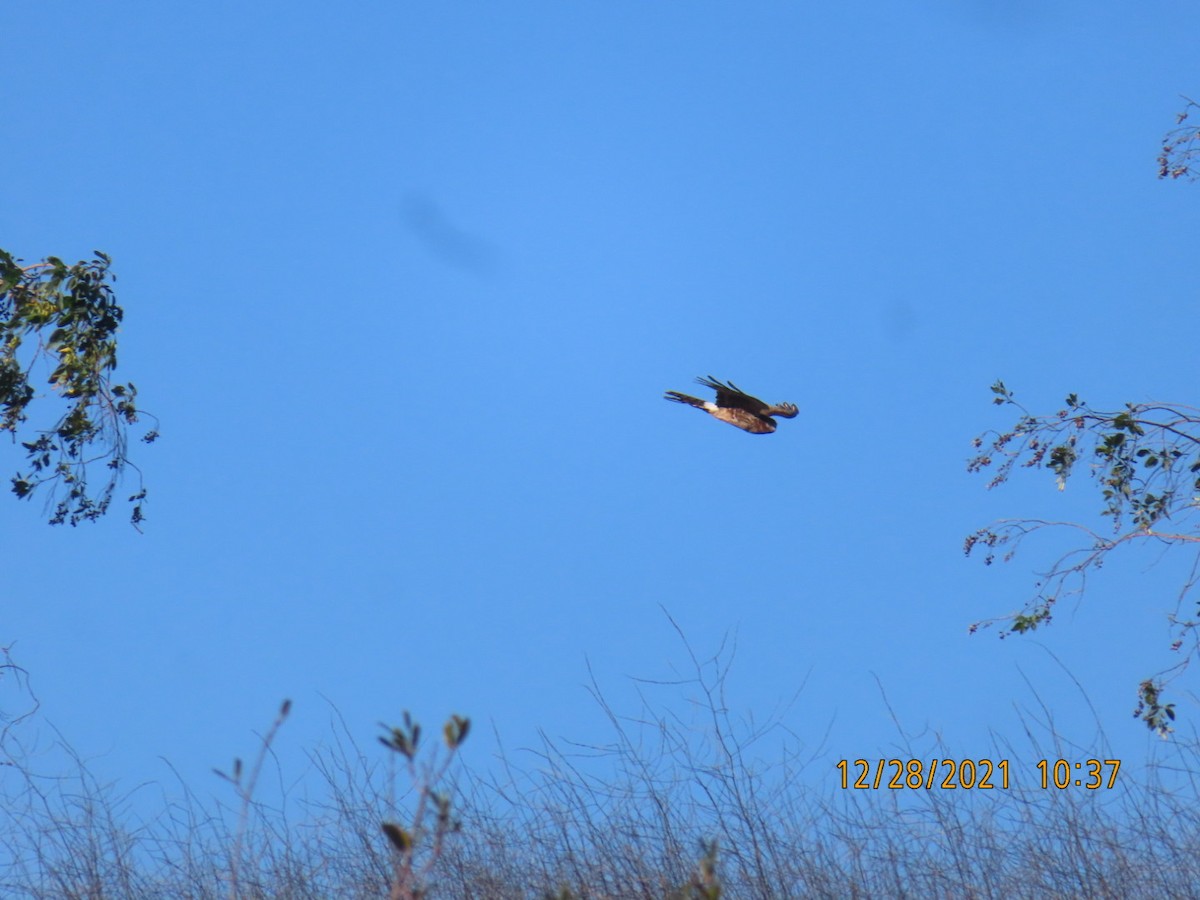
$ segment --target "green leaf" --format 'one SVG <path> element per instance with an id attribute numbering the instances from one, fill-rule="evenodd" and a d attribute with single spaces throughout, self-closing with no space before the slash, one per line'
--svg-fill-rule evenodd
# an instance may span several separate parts
<path id="1" fill-rule="evenodd" d="M 394 848 L 398 851 L 404 853 L 410 850 L 413 845 L 412 837 L 409 832 L 394 823 L 388 822 L 384 822 L 381 827 L 384 833 Z"/>

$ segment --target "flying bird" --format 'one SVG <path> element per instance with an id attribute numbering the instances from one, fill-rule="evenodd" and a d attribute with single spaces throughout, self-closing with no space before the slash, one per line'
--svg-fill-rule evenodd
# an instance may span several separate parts
<path id="1" fill-rule="evenodd" d="M 665 399 L 689 405 L 706 411 L 715 418 L 754 434 L 770 434 L 776 430 L 777 424 L 772 415 L 791 419 L 798 414 L 798 407 L 790 402 L 771 405 L 747 394 L 730 382 L 724 383 L 709 376 L 705 378 L 697 378 L 695 382 L 716 391 L 716 404 L 675 391 L 667 391 L 664 395 Z"/>

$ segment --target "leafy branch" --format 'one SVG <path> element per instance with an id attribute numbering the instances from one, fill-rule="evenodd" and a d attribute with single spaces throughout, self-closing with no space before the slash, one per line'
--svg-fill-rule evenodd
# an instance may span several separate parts
<path id="1" fill-rule="evenodd" d="M 1172 650 L 1178 652 L 1188 645 L 1181 661 L 1139 684 L 1136 716 L 1165 737 L 1175 716 L 1173 705 L 1158 702 L 1166 683 L 1179 675 L 1200 652 L 1200 605 L 1188 598 L 1200 575 L 1200 408 L 1168 403 L 1127 404 L 1120 410 L 1100 410 L 1070 394 L 1063 407 L 1051 416 L 1032 416 L 999 380 L 992 387 L 994 404 L 1014 407 L 1021 413 L 1014 427 L 1004 432 L 989 431 L 973 440 L 978 453 L 968 463 L 968 472 L 993 471 L 989 489 L 1007 482 L 1016 468 L 1047 468 L 1054 474 L 1058 490 L 1064 490 L 1071 475 L 1083 467 L 1099 489 L 1103 504 L 1099 515 L 1109 518 L 1108 534 L 1079 523 L 1026 519 L 1003 519 L 966 537 L 964 548 L 967 555 L 980 548 L 989 566 L 999 555 L 1007 563 L 1027 537 L 1047 529 L 1076 532 L 1080 543 L 1054 561 L 1035 584 L 1035 596 L 1018 612 L 972 625 L 971 632 L 1007 620 L 1002 636 L 1031 632 L 1051 622 L 1055 605 L 1065 597 L 1083 595 L 1089 574 L 1099 570 L 1117 546 L 1150 542 L 1167 548 L 1182 547 L 1193 554 L 1192 568 L 1180 591 L 1175 611 L 1168 617 L 1173 630 Z"/>
<path id="2" fill-rule="evenodd" d="M 386 733 L 379 737 L 379 742 L 403 759 L 409 780 L 418 794 L 409 827 L 405 827 L 393 821 L 383 821 L 381 828 L 391 847 L 393 872 L 389 895 L 392 900 L 413 900 L 425 896 L 429 876 L 442 855 L 446 838 L 460 830 L 460 822 L 453 816 L 450 795 L 435 788 L 447 773 L 470 728 L 469 719 L 456 715 L 450 716 L 443 727 L 442 739 L 448 752 L 439 760 L 436 749 L 419 767 L 417 760 L 421 736 L 421 727 L 406 710 L 401 726 L 382 725 Z"/>
<path id="3" fill-rule="evenodd" d="M 128 498 L 133 505 L 130 522 L 137 528 L 144 519 L 145 490 L 140 471 L 128 458 L 128 427 L 138 423 L 137 390 L 133 383 L 114 383 L 110 377 L 117 365 L 117 332 L 124 314 L 115 297 L 110 257 L 96 250 L 93 260 L 69 266 L 54 256 L 27 267 L 5 250 L 0 250 L 0 430 L 17 434 L 34 399 L 40 399 L 29 378 L 39 365 L 50 370 L 48 382 L 61 401 L 61 412 L 53 427 L 35 431 L 31 439 L 20 442 L 26 453 L 26 470 L 11 478 L 12 490 L 20 499 L 30 499 L 40 486 L 48 487 L 47 506 L 53 505 L 50 524 L 93 522 L 105 514 L 127 466 L 138 472 L 138 489 Z M 88 467 L 102 461 L 109 477 L 97 491 L 89 489 Z M 149 444 L 159 436 L 155 427 L 140 438 Z"/>
<path id="4" fill-rule="evenodd" d="M 1183 97 L 1186 102 L 1184 109 L 1177 115 L 1176 128 L 1169 132 L 1164 136 L 1160 153 L 1157 160 L 1159 168 L 1157 176 L 1161 179 L 1177 179 L 1183 177 L 1193 181 L 1198 177 L 1191 167 L 1192 162 L 1200 155 L 1200 126 L 1185 124 L 1194 110 L 1200 110 L 1200 105 L 1189 98 Z"/>

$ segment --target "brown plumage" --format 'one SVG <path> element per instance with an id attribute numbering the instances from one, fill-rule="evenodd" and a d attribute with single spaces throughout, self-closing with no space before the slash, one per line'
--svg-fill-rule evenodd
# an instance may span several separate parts
<path id="1" fill-rule="evenodd" d="M 695 382 L 716 390 L 716 404 L 674 391 L 666 391 L 665 399 L 689 405 L 706 411 L 714 417 L 754 434 L 769 434 L 776 430 L 777 424 L 772 416 L 792 418 L 798 414 L 798 407 L 790 403 L 769 405 L 758 399 L 747 394 L 730 382 L 724 383 L 709 376 L 705 378 L 697 378 Z"/>

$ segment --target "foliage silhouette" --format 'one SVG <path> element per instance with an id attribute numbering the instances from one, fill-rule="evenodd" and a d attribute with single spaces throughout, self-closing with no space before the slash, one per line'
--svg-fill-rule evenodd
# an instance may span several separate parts
<path id="1" fill-rule="evenodd" d="M 1077 535 L 1076 545 L 1055 560 L 1036 582 L 1034 595 L 1019 612 L 974 624 L 971 631 L 1006 621 L 1001 636 L 1029 633 L 1052 622 L 1055 607 L 1065 598 L 1082 596 L 1089 576 L 1099 570 L 1120 546 L 1149 544 L 1190 553 L 1190 574 L 1181 586 L 1174 611 L 1169 617 L 1172 630 L 1171 651 L 1183 653 L 1181 660 L 1139 683 L 1134 714 L 1162 736 L 1169 734 L 1176 716 L 1174 704 L 1162 702 L 1163 688 L 1200 654 L 1200 610 L 1192 593 L 1200 574 L 1200 409 L 1172 403 L 1131 403 L 1113 411 L 1093 407 L 1074 394 L 1066 398 L 1063 408 L 1048 416 L 1035 416 L 1019 404 L 1002 381 L 992 385 L 994 403 L 1019 409 L 1018 421 L 1007 431 L 984 433 L 973 442 L 979 452 L 967 463 L 969 472 L 993 471 L 989 489 L 1005 483 L 1017 468 L 1047 468 L 1054 474 L 1058 490 L 1064 490 L 1073 474 L 1082 467 L 1088 472 L 1102 499 L 1101 518 L 1108 518 L 1108 528 L 1039 519 L 1004 519 L 973 533 L 965 539 L 965 553 L 982 550 L 985 563 L 1011 560 L 1021 544 L 1032 535 L 1048 529 Z"/>
<path id="2" fill-rule="evenodd" d="M 128 430 L 144 413 L 137 406 L 137 389 L 133 383 L 113 383 L 111 376 L 117 365 L 117 331 L 125 313 L 116 301 L 110 257 L 96 250 L 92 260 L 69 266 L 54 256 L 29 266 L 0 249 L 0 430 L 16 435 L 27 420 L 32 402 L 41 398 L 31 383 L 31 376 L 40 364 L 51 370 L 47 380 L 62 403 L 57 420 L 22 441 L 28 467 L 11 478 L 11 489 L 18 498 L 30 499 L 40 486 L 48 488 L 51 525 L 97 520 L 107 512 L 115 490 L 128 466 L 138 472 L 138 488 L 131 496 L 131 523 L 138 528 L 144 520 L 145 488 L 137 468 L 128 457 Z M 89 487 L 88 467 L 100 463 L 108 470 L 108 477 L 97 490 Z M 159 433 L 153 428 L 141 437 L 147 443 L 153 442 Z"/>
<path id="3" fill-rule="evenodd" d="M 1008 791 L 840 790 L 826 748 L 775 747 L 771 737 L 786 737 L 778 724 L 733 716 L 724 686 L 731 654 L 723 651 L 674 682 L 644 682 L 643 708 L 620 714 L 592 687 L 612 736 L 601 746 L 546 739 L 542 749 L 517 752 L 532 768 L 503 752 L 499 772 L 480 773 L 459 763 L 453 778 L 456 830 L 419 887 L 427 898 L 511 899 L 617 897 L 639 900 L 736 898 L 918 896 L 1024 897 L 1077 896 L 1124 898 L 1191 896 L 1200 880 L 1200 825 L 1193 772 L 1200 771 L 1200 745 L 1194 740 L 1160 745 L 1162 761 L 1141 774 L 1129 769 L 1111 790 L 1044 790 L 1031 777 L 1015 778 Z M 262 767 L 274 766 L 282 796 L 274 805 L 239 789 L 233 809 L 201 799 L 180 780 L 183 791 L 145 797 L 153 783 L 128 791 L 98 778 L 59 736 L 60 761 L 22 743 L 35 721 L 28 719 L 0 743 L 0 896 L 18 898 L 259 898 L 375 900 L 395 890 L 394 847 L 380 832 L 380 821 L 411 821 L 421 781 L 396 792 L 398 748 L 382 759 L 359 749 L 339 716 L 330 740 L 308 753 L 315 781 L 284 774 L 264 735 L 259 756 Z M 997 740 L 984 756 L 1010 760 L 1014 772 L 1034 773 L 1034 760 L 1112 756 L 1099 731 L 1091 744 L 1060 736 L 1047 707 L 1024 719 L 1025 748 Z M 898 727 L 899 741 L 879 754 L 914 759 L 963 758 L 928 731 L 911 737 Z M 234 767 L 246 788 L 257 764 Z M 236 893 L 230 890 L 234 855 L 240 859 Z"/>

